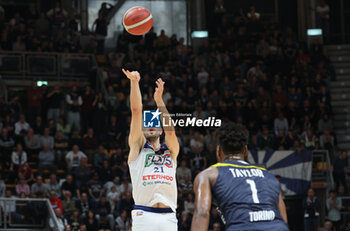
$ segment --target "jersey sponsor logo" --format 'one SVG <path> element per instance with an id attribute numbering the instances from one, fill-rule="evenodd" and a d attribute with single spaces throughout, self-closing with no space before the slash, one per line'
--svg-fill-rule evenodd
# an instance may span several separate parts
<path id="1" fill-rule="evenodd" d="M 250 221 L 250 222 L 265 221 L 271 221 L 275 219 L 275 212 L 271 210 L 262 210 L 264 211 L 250 212 L 249 211 Z"/>
<path id="2" fill-rule="evenodd" d="M 175 179 L 171 176 L 163 175 L 144 175 L 143 177 L 143 181 L 150 180 L 156 180 L 158 179 L 163 180 L 172 181 Z"/>
<path id="3" fill-rule="evenodd" d="M 136 216 L 142 216 L 144 212 L 142 211 L 137 211 L 136 214 Z"/>
<path id="4" fill-rule="evenodd" d="M 160 155 L 154 153 L 150 153 L 146 155 L 145 162 L 145 167 L 150 167 L 152 164 L 160 166 L 164 165 L 168 167 L 168 168 L 172 168 L 173 166 L 170 154 Z"/>

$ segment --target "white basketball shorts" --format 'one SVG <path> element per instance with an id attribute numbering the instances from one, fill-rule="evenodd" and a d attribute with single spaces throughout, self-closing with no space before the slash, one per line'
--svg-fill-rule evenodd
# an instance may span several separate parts
<path id="1" fill-rule="evenodd" d="M 169 213 L 165 213 L 151 212 L 139 209 L 135 209 L 131 211 L 132 221 L 132 231 L 176 231 L 178 230 L 177 225 L 178 222 L 176 217 L 176 213 L 173 212 Z"/>

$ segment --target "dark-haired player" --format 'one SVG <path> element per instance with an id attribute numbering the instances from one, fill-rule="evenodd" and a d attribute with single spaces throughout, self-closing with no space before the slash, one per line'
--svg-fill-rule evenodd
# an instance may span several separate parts
<path id="1" fill-rule="evenodd" d="M 215 198 L 222 213 L 224 222 L 226 226 L 226 231 L 249 231 L 253 230 L 270 231 L 285 231 L 289 230 L 286 224 L 287 218 L 285 206 L 280 193 L 280 185 L 275 176 L 261 167 L 253 166 L 244 161 L 247 156 L 247 146 L 248 132 L 243 126 L 232 123 L 228 123 L 218 129 L 217 134 L 218 143 L 216 155 L 219 163 L 212 166 L 197 175 L 194 184 L 194 190 L 196 195 L 195 204 L 195 210 L 192 222 L 191 231 L 199 231 L 208 230 L 210 209 L 212 204 L 212 197 Z"/>
<path id="2" fill-rule="evenodd" d="M 165 230 L 170 231 L 177 231 L 177 219 L 175 214 L 177 203 L 176 170 L 176 161 L 179 151 L 179 143 L 173 126 L 169 123 L 171 119 L 162 98 L 164 86 L 165 83 L 159 78 L 156 82 L 157 86 L 154 93 L 154 99 L 158 108 L 161 113 L 161 117 L 169 126 L 164 128 L 165 138 L 165 144 L 160 144 L 160 136 L 163 132 L 161 128 L 143 128 L 142 117 L 142 99 L 139 86 L 140 74 L 136 71 L 129 72 L 123 69 L 124 74 L 130 79 L 130 104 L 132 117 L 131 118 L 130 132 L 128 141 L 130 149 L 129 153 L 128 160 L 133 190 L 133 196 L 135 203 L 134 209 L 132 211 L 132 231 L 161 231 Z"/>

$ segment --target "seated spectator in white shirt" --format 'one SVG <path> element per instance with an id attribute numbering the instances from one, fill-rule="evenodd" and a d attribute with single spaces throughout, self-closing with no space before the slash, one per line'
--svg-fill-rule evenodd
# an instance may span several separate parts
<path id="1" fill-rule="evenodd" d="M 80 166 L 81 160 L 83 158 L 87 158 L 87 157 L 84 153 L 80 151 L 78 146 L 76 145 L 74 145 L 73 148 L 73 150 L 67 153 L 66 157 L 65 157 L 67 165 L 69 170 L 73 170 Z"/>
<path id="2" fill-rule="evenodd" d="M 17 144 L 16 149 L 16 150 L 12 152 L 12 164 L 11 166 L 14 171 L 17 172 L 18 168 L 22 165 L 27 162 L 27 155 L 25 151 L 23 151 L 23 148 L 21 144 Z"/>
<path id="3" fill-rule="evenodd" d="M 21 135 L 25 135 L 30 127 L 30 125 L 25 121 L 25 117 L 22 113 L 19 117 L 19 121 L 15 123 L 15 134 L 19 136 Z"/>

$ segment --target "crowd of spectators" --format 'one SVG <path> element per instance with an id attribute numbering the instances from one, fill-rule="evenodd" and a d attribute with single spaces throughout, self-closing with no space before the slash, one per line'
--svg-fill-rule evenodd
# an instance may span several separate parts
<path id="1" fill-rule="evenodd" d="M 253 6 L 247 14 L 242 10 L 229 21 L 221 0 L 214 9 L 219 21 L 210 36 L 196 52 L 186 44 L 184 38 L 177 38 L 175 34 L 169 37 L 163 29 L 159 35 L 152 30 L 144 36 L 131 36 L 125 32 L 118 38 L 115 51 L 105 56 L 108 62 L 99 66 L 107 92 L 97 92 L 88 85 L 81 89 L 76 86 L 65 88 L 58 85 L 37 87 L 35 83 L 29 88 L 21 92 L 8 89 L 8 100 L 0 99 L 0 183 L 0 196 L 13 197 L 49 198 L 63 230 L 94 230 L 100 229 L 128 230 L 130 226 L 130 212 L 133 206 L 132 191 L 127 162 L 128 149 L 127 140 L 130 121 L 129 102 L 129 82 L 121 72 L 122 67 L 132 70 L 138 70 L 141 74 L 140 84 L 145 108 L 154 108 L 153 96 L 156 78 L 162 77 L 165 82 L 164 100 L 170 113 L 190 113 L 198 118 L 214 117 L 243 124 L 250 130 L 249 150 L 302 150 L 327 149 L 332 151 L 337 142 L 333 132 L 332 114 L 328 84 L 335 76 L 326 50 L 316 39 L 309 48 L 299 41 L 291 28 L 283 28 L 274 20 L 263 22 Z M 1 38 L 0 49 L 22 51 L 89 52 L 97 54 L 103 50 L 103 41 L 92 40 L 85 50 L 79 44 L 78 18 L 75 14 L 69 16 L 58 2 L 55 8 L 46 13 L 38 13 L 33 5 L 26 15 L 15 14 L 13 18 L 5 18 L 3 12 L 0 25 Z M 194 209 L 193 180 L 197 173 L 215 162 L 216 139 L 214 130 L 209 128 L 185 128 L 176 130 L 181 149 L 178 161 L 177 179 L 178 185 L 178 208 L 179 230 L 189 230 Z M 223 230 L 223 225 L 217 210 L 212 208 L 209 230 Z M 107 27 L 107 22 L 102 22 L 105 13 L 101 10 L 95 24 L 101 23 Z M 26 219 L 16 210 L 16 219 L 20 221 Z M 5 185 L 16 185 L 10 189 Z M 100 35 L 106 32 L 100 28 Z"/>

